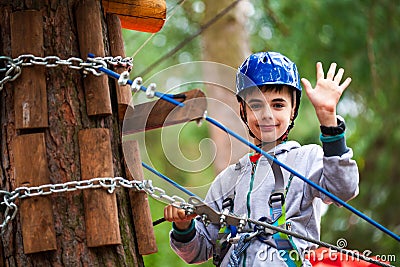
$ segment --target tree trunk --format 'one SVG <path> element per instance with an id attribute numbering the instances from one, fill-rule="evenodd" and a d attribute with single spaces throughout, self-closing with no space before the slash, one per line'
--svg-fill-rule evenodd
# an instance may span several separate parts
<path id="1" fill-rule="evenodd" d="M 226 126 L 244 137 L 248 136 L 248 132 L 246 126 L 241 122 L 238 105 L 235 94 L 235 75 L 237 67 L 243 62 L 250 52 L 248 45 L 248 37 L 245 28 L 246 16 L 239 3 L 233 9 L 203 33 L 202 46 L 204 60 L 223 64 L 214 64 L 214 67 L 207 66 L 203 71 L 206 81 L 212 81 L 212 85 L 207 86 L 208 107 L 209 115 L 221 122 Z M 215 168 L 218 173 L 230 164 L 237 162 L 240 157 L 249 149 L 238 141 L 223 132 L 217 128 L 210 126 L 211 136 L 215 143 L 217 151 L 214 163 Z M 233 2 L 230 0 L 222 0 L 220 1 L 206 0 L 205 22 L 209 20 Z"/>
<path id="2" fill-rule="evenodd" d="M 22 75 L 14 81 L 9 81 L 1 92 L 1 186 L 2 190 L 11 191 L 22 184 L 39 186 L 45 177 L 52 184 L 84 179 L 83 174 L 90 176 L 94 173 L 108 173 L 113 177 L 121 176 L 126 178 L 121 143 L 117 98 L 114 81 L 105 81 L 110 90 L 103 93 L 111 99 L 111 112 L 97 112 L 88 116 L 88 107 L 87 80 L 105 79 L 95 77 L 90 74 L 85 79 L 82 72 L 62 66 L 51 68 L 35 66 L 22 68 Z M 137 250 L 136 239 L 128 191 L 119 187 L 112 195 L 101 189 L 78 190 L 24 199 L 17 199 L 16 204 L 21 207 L 16 217 L 7 224 L 2 240 L 0 266 L 143 266 L 143 261 Z M 86 15 L 77 13 L 78 6 L 94 4 L 93 11 L 99 11 L 101 28 L 96 29 L 104 35 L 101 41 L 103 55 L 110 55 L 106 21 L 100 9 L 100 1 L 0 1 L 0 21 L 1 39 L 0 54 L 15 58 L 15 51 L 25 54 L 33 53 L 31 47 L 43 48 L 43 54 L 35 56 L 57 56 L 64 60 L 74 56 L 84 59 L 88 56 L 80 53 L 78 37 L 77 21 Z M 117 215 L 116 224 L 100 229 L 95 229 L 98 240 L 108 235 L 111 228 L 118 229 L 113 234 L 118 236 L 102 245 L 95 240 L 88 240 L 87 221 L 89 200 L 94 207 L 103 203 L 111 207 L 103 212 L 107 213 L 113 206 Z M 17 124 L 19 113 L 15 112 L 18 95 L 24 96 L 40 86 L 39 81 L 41 77 L 46 91 L 45 103 L 47 111 L 44 125 L 25 127 L 27 122 L 33 121 L 35 107 L 40 104 L 35 102 L 23 117 L 22 124 Z M 12 29 L 20 27 L 27 30 L 27 25 L 14 25 L 17 12 L 31 10 L 40 15 L 39 25 L 29 25 L 33 28 L 42 27 L 43 34 L 34 40 L 12 40 Z M 43 235 L 48 235 L 49 245 L 42 248 L 36 242 L 32 242 L 32 249 L 27 251 L 27 244 L 38 236 L 29 236 L 29 229 L 23 229 L 23 225 L 37 218 L 48 220 L 49 226 L 43 229 Z M 97 162 L 87 162 L 90 166 L 83 170 L 80 156 L 85 155 L 88 159 L 101 157 Z M 105 213 L 92 214 L 91 221 L 99 220 Z M 38 199 L 48 199 L 47 205 L 37 205 Z M 100 144 L 92 139 L 85 143 L 87 136 L 101 139 Z M 88 147 L 85 154 L 82 148 L 89 143 L 94 143 L 92 148 Z M 19 177 L 22 173 L 26 173 L 29 183 Z M 108 104 L 95 100 L 100 109 Z M 105 152 L 94 157 L 97 147 Z M 81 25 L 84 31 L 92 25 Z M 111 164 L 103 167 L 103 160 Z M 31 209 L 22 209 L 22 206 L 34 207 Z M 44 217 L 47 212 L 51 214 L 50 218 Z M 98 92 L 94 90 L 94 97 L 98 97 Z M 43 42 L 37 46 L 34 42 Z M 89 31 L 82 34 L 93 34 Z M 39 175 L 42 177 L 28 177 Z"/>

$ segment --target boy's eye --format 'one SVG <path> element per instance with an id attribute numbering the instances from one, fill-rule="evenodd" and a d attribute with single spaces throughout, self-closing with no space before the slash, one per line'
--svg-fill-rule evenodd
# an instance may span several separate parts
<path id="1" fill-rule="evenodd" d="M 272 106 L 275 108 L 283 108 L 284 106 L 285 105 L 280 103 L 276 103 Z"/>
<path id="2" fill-rule="evenodd" d="M 252 103 L 254 104 L 250 104 L 250 107 L 252 110 L 261 108 L 262 106 L 263 105 L 256 103 Z"/>

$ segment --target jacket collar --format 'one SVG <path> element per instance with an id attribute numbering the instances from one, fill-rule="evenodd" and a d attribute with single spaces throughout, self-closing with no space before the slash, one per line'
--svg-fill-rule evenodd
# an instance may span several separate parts
<path id="1" fill-rule="evenodd" d="M 267 152 L 269 154 L 277 156 L 280 154 L 287 152 L 288 152 L 293 149 L 299 148 L 300 146 L 300 144 L 298 142 L 294 141 L 288 141 L 278 145 Z M 245 154 L 239 161 L 239 162 L 242 168 L 247 165 L 250 164 L 250 160 L 248 154 Z M 260 159 L 260 161 L 262 161 L 267 160 L 263 155 Z"/>

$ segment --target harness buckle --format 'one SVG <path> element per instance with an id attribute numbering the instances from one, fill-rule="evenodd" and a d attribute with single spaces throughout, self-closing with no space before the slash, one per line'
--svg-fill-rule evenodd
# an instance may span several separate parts
<path id="1" fill-rule="evenodd" d="M 282 207 L 283 206 L 285 202 L 285 196 L 283 191 L 279 190 L 279 191 L 272 192 L 269 199 L 269 204 L 272 208 L 272 204 L 277 202 L 281 202 Z"/>

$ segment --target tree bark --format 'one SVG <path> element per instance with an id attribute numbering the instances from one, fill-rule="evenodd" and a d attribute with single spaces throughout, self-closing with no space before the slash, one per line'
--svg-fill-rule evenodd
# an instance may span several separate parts
<path id="1" fill-rule="evenodd" d="M 118 108 L 114 81 L 109 82 L 112 107 L 112 115 L 102 116 L 88 116 L 83 85 L 84 73 L 62 66 L 57 67 L 45 69 L 46 80 L 48 127 L 16 130 L 14 104 L 16 86 L 13 81 L 8 82 L 0 93 L 1 139 L 1 189 L 11 191 L 16 188 L 15 173 L 15 151 L 13 145 L 17 137 L 29 134 L 44 134 L 46 157 L 50 180 L 53 184 L 81 180 L 80 150 L 78 136 L 79 130 L 94 128 L 106 128 L 110 135 L 113 175 L 126 177 L 123 161 L 120 133 L 121 126 L 118 121 Z M 117 206 L 121 244 L 88 248 L 85 223 L 84 200 L 82 190 L 60 193 L 54 193 L 45 197 L 41 196 L 36 198 L 47 198 L 51 200 L 56 240 L 56 249 L 48 251 L 28 254 L 24 251 L 20 213 L 8 224 L 5 233 L 1 238 L 0 266 L 143 266 L 143 261 L 137 250 L 136 239 L 127 189 L 118 188 L 116 192 Z M 42 14 L 44 56 L 57 56 L 64 60 L 71 57 L 86 58 L 86 55 L 80 55 L 75 13 L 76 7 L 83 1 L 32 1 L 14 0 L 12 1 L 0 1 L 0 27 L 1 37 L 0 54 L 12 57 L 11 22 L 12 13 L 25 10 L 37 10 Z M 105 55 L 109 55 L 109 45 L 107 29 L 102 11 L 101 23 L 104 39 Z M 28 145 L 24 153 L 30 153 L 35 147 Z M 44 68 L 39 66 L 21 68 L 23 73 L 26 68 Z M 16 199 L 17 206 L 26 200 Z M 84 192 L 90 194 L 92 190 L 102 189 L 88 189 Z M 30 216 L 39 216 L 33 210 Z M 29 90 L 28 88 L 18 89 Z"/>
<path id="2" fill-rule="evenodd" d="M 246 16 L 239 2 L 233 9 L 203 33 L 202 44 L 203 60 L 225 64 L 223 65 L 216 64 L 213 68 L 208 67 L 203 70 L 205 79 L 215 84 L 207 86 L 208 107 L 209 115 L 221 122 L 226 126 L 236 132 L 245 137 L 248 135 L 247 127 L 242 124 L 239 114 L 239 108 L 235 94 L 235 74 L 238 67 L 250 53 L 248 45 L 248 36 L 245 28 Z M 229 136 L 217 128 L 210 126 L 211 136 L 215 143 L 217 151 L 214 163 L 217 174 L 230 164 L 237 162 L 240 157 L 249 149 L 238 141 Z M 210 0 L 206 0 L 205 21 L 208 21 L 223 9 L 231 4 L 232 0 L 222 0 L 218 1 Z"/>

